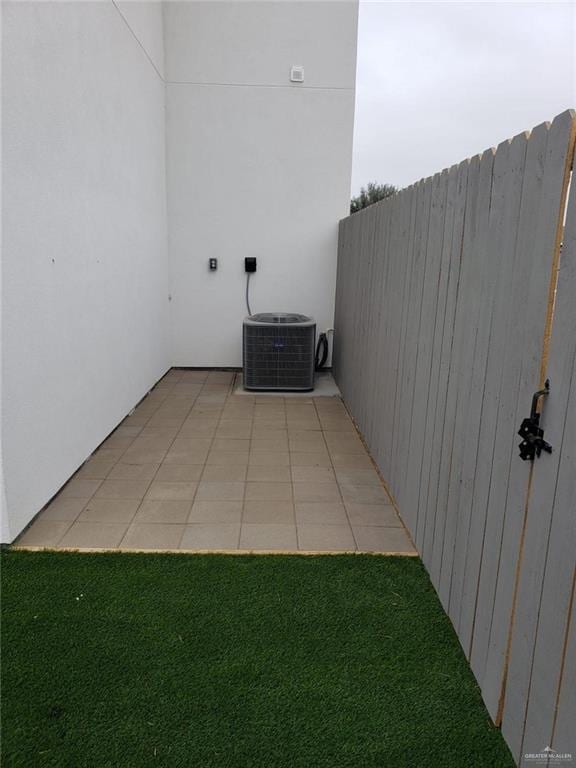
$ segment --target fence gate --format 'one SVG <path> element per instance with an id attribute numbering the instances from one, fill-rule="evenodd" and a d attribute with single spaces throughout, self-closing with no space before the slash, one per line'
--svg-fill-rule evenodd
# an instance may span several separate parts
<path id="1" fill-rule="evenodd" d="M 576 344 L 576 184 L 572 185 L 565 223 L 564 218 L 574 153 L 575 117 L 569 110 L 557 118 L 401 192 L 340 222 L 335 328 L 334 371 L 344 399 L 383 474 L 469 660 L 492 718 L 500 725 L 518 763 L 532 763 L 522 756 L 550 747 L 576 754 L 576 695 L 573 603 L 576 543 L 576 379 L 574 371 Z M 530 413 L 532 397 L 550 378 L 550 392 L 537 399 L 545 439 L 554 449 L 531 462 L 518 456 L 518 428 Z"/>
<path id="2" fill-rule="evenodd" d="M 550 382 L 550 394 L 543 396 L 540 421 L 544 431 L 544 439 L 552 446 L 552 453 L 543 452 L 534 462 L 517 558 L 515 596 L 508 642 L 499 714 L 504 735 L 521 765 L 532 765 L 534 760 L 526 756 L 550 747 L 561 753 L 571 752 L 576 763 L 575 737 L 576 713 L 576 628 L 574 624 L 574 601 L 576 542 L 576 183 L 571 187 L 557 275 L 556 292 L 551 320 L 551 337 L 545 348 L 542 368 Z"/>

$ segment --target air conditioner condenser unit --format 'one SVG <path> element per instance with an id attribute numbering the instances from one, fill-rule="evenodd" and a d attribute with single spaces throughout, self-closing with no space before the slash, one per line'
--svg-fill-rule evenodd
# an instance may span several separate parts
<path id="1" fill-rule="evenodd" d="M 314 388 L 316 324 L 313 319 L 300 314 L 282 313 L 259 313 L 245 318 L 243 325 L 243 378 L 244 388 L 250 390 L 308 391 Z"/>

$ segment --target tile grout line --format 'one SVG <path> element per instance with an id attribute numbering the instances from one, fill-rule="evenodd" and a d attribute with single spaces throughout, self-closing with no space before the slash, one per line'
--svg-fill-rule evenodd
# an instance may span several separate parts
<path id="1" fill-rule="evenodd" d="M 280 395 L 274 395 L 271 397 L 279 397 L 282 402 L 283 422 L 284 426 L 279 428 L 285 430 L 287 435 L 286 397 Z M 255 397 L 254 404 L 254 410 L 252 422 L 252 436 L 254 431 L 254 423 L 256 414 L 256 410 L 258 402 L 269 404 L 277 401 L 271 398 L 258 401 Z M 291 490 L 291 497 L 292 509 L 294 510 L 294 504 L 292 486 L 290 482 Z M 252 452 L 252 442 L 254 438 L 251 436 L 249 459 L 249 468 L 250 466 L 250 455 Z M 294 511 L 293 512 L 293 523 L 295 530 L 296 540 L 297 542 L 297 537 Z M 264 483 L 268 482 L 275 483 L 283 481 L 272 481 L 252 481 L 250 482 Z M 279 426 L 275 424 L 271 427 L 266 428 L 275 431 Z M 288 449 L 288 468 L 290 472 L 290 455 Z M 273 525 L 276 523 L 259 523 L 259 525 Z M 273 504 L 272 500 L 268 501 L 264 500 L 266 504 Z M 265 437 L 260 439 L 266 439 Z M 275 453 L 273 450 L 271 453 Z M 253 466 L 259 466 L 258 464 Z M 253 551 L 259 551 L 258 549 Z M 245 524 L 243 520 L 243 525 Z"/>
<path id="2" fill-rule="evenodd" d="M 296 505 L 293 469 L 292 460 L 292 453 L 290 449 L 290 428 L 288 418 L 288 414 L 286 411 L 286 430 L 288 446 L 288 453 L 289 469 L 291 481 L 291 487 L 295 533 L 296 537 L 296 549 L 301 552 L 300 539 L 296 511 Z M 286 409 L 286 398 L 285 400 L 285 411 Z"/>
<path id="3" fill-rule="evenodd" d="M 286 396 L 283 397 L 284 411 L 284 415 L 286 427 L 286 436 L 288 451 L 288 465 L 290 480 L 290 487 L 293 521 L 296 540 L 296 550 L 300 552 L 300 541 L 298 533 L 298 528 L 296 516 L 296 505 L 294 484 L 294 480 L 292 472 L 292 467 L 290 445 L 288 411 L 287 406 L 288 404 Z"/>
<path id="4" fill-rule="evenodd" d="M 170 448 L 169 446 L 166 451 L 162 460 L 158 465 L 158 467 L 147 486 L 145 492 L 132 517 L 129 522 L 126 530 L 117 547 L 119 549 L 130 528 L 144 501 L 145 497 L 156 477 Z M 162 401 L 163 404 L 168 400 L 170 392 L 166 396 Z M 148 421 L 142 430 L 143 432 L 151 419 L 153 418 L 154 414 L 153 414 Z M 159 411 L 162 406 L 161 404 L 155 412 Z M 171 391 L 173 391 L 175 384 L 174 384 Z M 169 445 L 173 443 L 176 438 Z"/>
<path id="5" fill-rule="evenodd" d="M 207 376 L 195 397 L 181 425 L 167 451 L 155 475 L 155 478 L 162 467 L 170 449 L 173 445 L 190 415 L 203 389 L 208 378 Z M 187 518 L 189 517 L 194 501 L 198 489 L 199 481 L 198 482 L 189 506 Z M 178 541 L 176 549 L 179 549 L 186 530 L 186 523 L 184 523 L 182 533 Z M 186 381 L 181 376 L 178 380 L 179 382 Z"/>
<path id="6" fill-rule="evenodd" d="M 181 545 L 187 526 L 192 524 L 190 520 L 190 515 L 197 496 L 200 484 L 202 482 L 208 459 L 214 443 L 219 425 L 222 419 L 222 411 L 225 409 L 223 404 L 219 409 L 219 413 L 212 437 L 202 465 L 202 469 L 193 498 L 190 505 L 186 522 L 184 524 L 184 529 L 178 543 L 177 549 L 181 549 Z M 210 373 L 208 373 L 192 406 L 187 417 L 188 418 L 190 413 L 197 402 L 208 382 Z M 228 395 L 227 394 L 224 404 L 226 403 Z"/>
<path id="7" fill-rule="evenodd" d="M 198 393 L 189 408 L 186 415 L 174 437 L 167 447 L 163 457 L 159 464 L 157 469 L 147 487 L 144 495 L 136 509 L 135 513 L 131 519 L 125 532 L 116 549 L 120 549 L 123 541 L 128 533 L 133 522 L 141 507 L 152 484 L 156 478 L 158 473 L 163 465 L 165 459 L 178 436 L 198 397 Z M 174 391 L 176 384 L 183 380 L 180 377 L 172 386 L 172 392 Z M 162 402 L 164 403 L 169 397 L 168 393 Z M 161 405 L 157 410 L 158 411 L 160 409 Z M 179 547 L 181 539 L 178 544 Z M 153 415 L 149 418 L 152 419 Z"/>
<path id="8" fill-rule="evenodd" d="M 164 455 L 151 479 L 148 484 L 145 492 L 128 524 L 127 528 L 119 543 L 114 549 L 121 549 L 121 546 L 139 510 L 146 499 L 146 495 L 157 476 L 171 448 L 178 437 L 184 424 L 188 418 L 200 394 L 205 382 L 203 382 L 199 392 L 195 396 L 186 413 L 181 424 L 172 440 L 166 448 Z M 179 376 L 171 386 L 171 391 L 165 395 L 160 404 L 149 418 L 142 428 L 142 431 L 149 426 L 149 422 L 173 393 L 177 383 L 181 383 L 185 380 Z M 121 455 L 124 456 L 128 449 Z M 121 456 L 117 463 L 121 462 Z"/>
<path id="9" fill-rule="evenodd" d="M 239 526 L 236 550 L 240 550 L 240 542 L 242 534 L 242 530 L 244 515 L 244 509 L 248 470 L 248 465 L 247 463 L 244 478 L 240 517 L 240 522 Z M 238 374 L 235 373 L 230 384 L 223 410 L 224 411 L 226 406 L 234 392 Z M 253 427 L 253 421 L 254 413 L 252 416 L 250 430 L 250 441 L 248 453 L 248 463 L 249 459 L 251 446 L 251 438 Z M 219 422 L 220 425 L 221 418 Z"/>
<path id="10" fill-rule="evenodd" d="M 308 430 L 314 433 L 319 432 L 322 434 L 322 426 L 318 415 L 318 411 L 315 404 L 315 398 L 312 396 L 309 398 L 319 425 L 319 430 Z M 290 452 L 290 466 L 292 481 L 292 485 L 295 499 L 295 484 L 301 481 L 296 481 L 294 475 L 293 471 L 292 459 L 291 461 L 292 452 Z M 294 502 L 295 518 L 298 546 L 299 550 L 301 550 L 300 544 L 299 525 L 296 516 L 296 501 Z M 323 441 L 327 451 L 327 445 L 322 435 Z M 295 429 L 294 431 L 309 431 L 307 430 Z M 303 504 L 307 502 L 299 502 Z"/>
<path id="11" fill-rule="evenodd" d="M 290 477 L 290 487 L 293 521 L 296 540 L 296 547 L 297 551 L 300 551 L 300 541 L 298 533 L 298 528 L 296 516 L 296 506 L 294 482 L 292 470 L 289 433 L 288 406 L 287 399 L 285 395 L 283 398 L 287 440 L 288 446 L 288 465 Z"/>
<path id="12" fill-rule="evenodd" d="M 359 551 L 359 549 L 355 534 L 349 517 L 347 508 L 345 503 L 337 473 L 336 468 L 333 463 L 332 454 L 329 448 L 326 440 L 324 426 L 320 417 L 316 403 L 314 399 L 314 405 L 321 427 L 322 434 L 326 447 L 336 482 L 338 491 L 348 524 L 355 546 L 355 551 Z M 337 399 L 342 403 L 341 397 Z"/>
<path id="13" fill-rule="evenodd" d="M 73 520 L 63 533 L 58 538 L 54 546 L 57 547 L 67 534 L 75 523 L 80 522 L 79 518 L 94 498 L 96 493 L 103 483 L 108 479 L 110 474 L 116 466 L 120 463 L 122 458 L 136 440 L 141 434 L 137 434 L 132 440 L 130 444 L 116 460 L 113 465 L 109 470 L 105 478 L 101 479 L 97 487 Z M 70 483 L 84 466 L 89 461 L 96 455 L 101 448 L 101 443 L 97 448 L 69 479 L 64 485 L 63 488 Z M 167 374 L 165 374 L 154 386 L 137 405 L 135 408 L 142 404 L 158 384 L 164 379 Z M 108 436 L 103 442 L 106 443 L 129 416 L 129 413 Z M 160 404 L 150 416 L 140 430 L 143 430 L 155 413 L 162 406 Z M 168 395 L 166 395 L 160 403 L 164 402 L 167 399 Z M 136 514 L 139 507 L 139 504 L 134 514 Z M 55 498 L 62 492 L 59 491 Z"/>
<path id="14" fill-rule="evenodd" d="M 287 429 L 287 435 L 289 454 L 289 464 L 291 480 L 291 484 L 293 499 L 294 519 L 296 535 L 296 540 L 297 550 L 301 551 L 300 539 L 298 521 L 297 523 L 296 508 L 295 491 L 294 482 L 295 484 L 293 469 L 290 447 L 290 439 L 289 430 L 288 419 L 286 419 Z M 317 413 L 315 405 L 314 406 L 315 413 Z"/>
<path id="15" fill-rule="evenodd" d="M 354 419 L 344 400 L 340 398 L 345 410 L 352 422 L 356 433 L 363 445 L 366 453 L 370 460 L 372 466 L 378 476 L 380 483 L 389 499 L 399 521 L 402 529 L 405 533 L 417 556 L 421 556 L 419 551 L 400 513 L 397 502 L 381 472 L 379 467 L 369 449 L 368 445 Z"/>
<path id="16" fill-rule="evenodd" d="M 222 415 L 223 408 L 221 407 L 217 423 L 212 436 L 203 462 L 199 480 L 197 481 L 195 490 L 188 509 L 187 518 L 183 525 L 183 530 L 176 549 L 181 549 L 181 543 L 186 532 L 186 527 L 191 524 L 190 519 L 190 515 L 195 502 L 199 487 L 202 480 L 207 463 L 208 457 L 216 438 L 216 434 Z M 171 445 L 175 442 L 185 423 L 188 419 L 198 400 L 202 395 L 203 390 L 208 384 L 210 374 L 209 372 L 201 384 L 200 389 L 196 395 L 193 402 L 188 411 L 186 416 Z M 183 465 L 186 466 L 196 466 L 194 465 Z M 180 381 L 185 381 L 185 379 L 180 379 Z M 160 466 L 165 462 L 163 461 Z"/>
<path id="17" fill-rule="evenodd" d="M 240 545 L 244 523 L 245 513 L 246 495 L 250 462 L 250 457 L 252 450 L 252 444 L 254 427 L 255 405 L 255 399 L 254 402 L 254 406 L 252 413 L 250 425 L 250 433 L 248 453 L 248 461 L 246 467 L 243 495 L 241 510 L 239 532 L 238 530 L 237 550 L 240 550 Z"/>

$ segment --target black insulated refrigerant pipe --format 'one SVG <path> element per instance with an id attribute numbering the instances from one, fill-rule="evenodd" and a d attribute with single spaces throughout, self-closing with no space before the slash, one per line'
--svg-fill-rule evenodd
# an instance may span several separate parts
<path id="1" fill-rule="evenodd" d="M 319 335 L 318 342 L 316 347 L 315 360 L 315 370 L 318 371 L 322 369 L 326 363 L 328 356 L 329 349 L 327 336 L 326 333 L 322 333 Z"/>

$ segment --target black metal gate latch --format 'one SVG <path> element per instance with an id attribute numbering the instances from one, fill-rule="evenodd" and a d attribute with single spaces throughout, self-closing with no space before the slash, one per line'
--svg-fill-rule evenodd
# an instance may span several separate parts
<path id="1" fill-rule="evenodd" d="M 543 439 L 544 431 L 539 425 L 540 419 L 540 413 L 537 412 L 539 398 L 548 395 L 550 390 L 550 383 L 547 378 L 543 389 L 533 394 L 530 416 L 524 419 L 518 433 L 523 439 L 519 445 L 520 457 L 524 460 L 528 460 L 532 461 L 536 457 L 541 455 L 542 450 L 552 453 L 552 446 Z"/>

